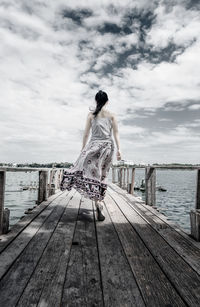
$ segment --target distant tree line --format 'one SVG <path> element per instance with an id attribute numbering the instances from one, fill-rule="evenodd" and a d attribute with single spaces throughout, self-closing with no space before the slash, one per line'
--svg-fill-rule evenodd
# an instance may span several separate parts
<path id="1" fill-rule="evenodd" d="M 69 168 L 69 167 L 74 165 L 73 163 L 65 162 L 55 163 L 57 162 L 53 162 L 51 163 L 0 163 L 0 167 L 6 166 L 13 167 L 25 167 L 42 168 L 54 168 L 52 167 L 59 168 Z"/>

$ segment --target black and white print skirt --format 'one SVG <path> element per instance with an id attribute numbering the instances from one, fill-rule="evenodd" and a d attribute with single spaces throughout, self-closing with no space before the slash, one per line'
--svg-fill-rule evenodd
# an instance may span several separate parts
<path id="1" fill-rule="evenodd" d="M 112 139 L 110 140 L 99 140 L 91 141 L 84 147 L 74 165 L 68 169 L 64 170 L 63 175 L 60 186 L 61 191 L 67 190 L 71 191 L 72 187 L 76 189 L 80 194 L 87 198 L 100 201 L 104 199 L 107 188 L 107 179 L 110 168 L 112 164 L 114 151 L 114 143 Z"/>

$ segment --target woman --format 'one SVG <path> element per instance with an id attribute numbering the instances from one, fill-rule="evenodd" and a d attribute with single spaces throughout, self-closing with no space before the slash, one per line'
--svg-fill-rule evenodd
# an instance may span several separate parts
<path id="1" fill-rule="evenodd" d="M 118 128 L 116 116 L 107 110 L 108 98 L 106 92 L 100 90 L 95 96 L 96 104 L 96 108 L 94 112 L 89 112 L 86 123 L 83 139 L 83 143 L 80 155 L 74 164 L 74 166 L 64 171 L 60 187 L 61 191 L 70 190 L 74 187 L 77 191 L 85 197 L 94 200 L 97 212 L 97 219 L 101 221 L 105 219 L 103 212 L 103 205 L 102 200 L 104 199 L 107 188 L 107 177 L 113 160 L 114 144 L 111 134 L 112 128 L 117 148 L 117 160 L 121 160 L 121 155 L 119 143 Z M 87 145 L 86 145 L 91 128 L 91 137 Z"/>

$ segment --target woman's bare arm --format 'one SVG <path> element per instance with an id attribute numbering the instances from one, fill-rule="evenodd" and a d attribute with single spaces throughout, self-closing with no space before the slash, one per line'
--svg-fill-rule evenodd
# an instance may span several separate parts
<path id="1" fill-rule="evenodd" d="M 91 124 L 92 114 L 90 111 L 87 116 L 85 128 L 83 138 L 82 145 L 82 149 L 81 149 L 82 151 L 85 146 L 87 142 L 89 135 Z"/>
<path id="2" fill-rule="evenodd" d="M 121 155 L 120 146 L 119 137 L 118 124 L 117 122 L 116 115 L 112 114 L 112 118 L 113 132 L 114 137 L 117 149 L 117 160 L 120 160 L 121 159 Z"/>

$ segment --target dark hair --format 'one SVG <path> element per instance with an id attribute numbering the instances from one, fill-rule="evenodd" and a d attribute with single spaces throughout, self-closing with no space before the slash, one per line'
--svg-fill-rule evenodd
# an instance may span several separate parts
<path id="1" fill-rule="evenodd" d="M 100 112 L 102 108 L 108 100 L 108 98 L 107 93 L 101 90 L 100 90 L 96 93 L 95 98 L 95 99 L 97 103 L 95 111 L 92 114 L 96 117 L 99 112 Z"/>

